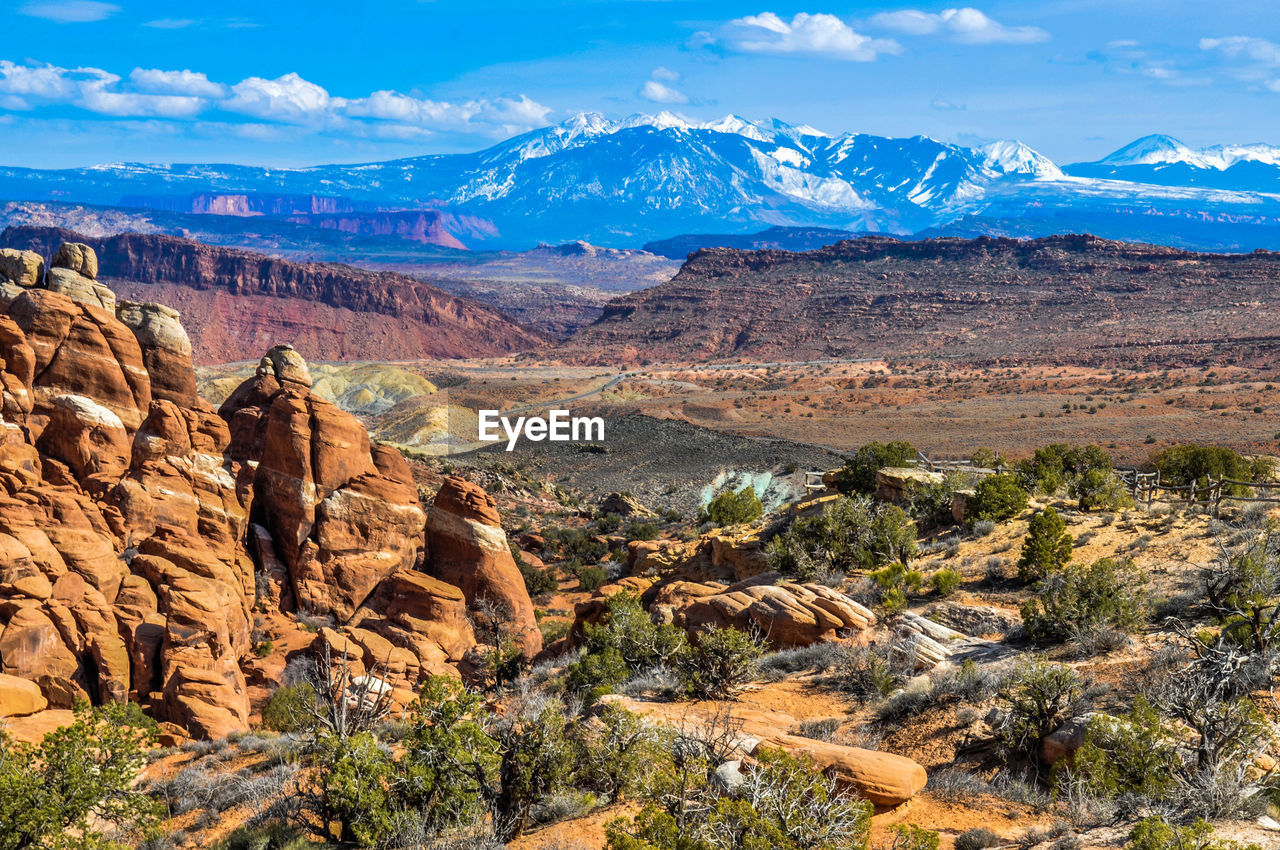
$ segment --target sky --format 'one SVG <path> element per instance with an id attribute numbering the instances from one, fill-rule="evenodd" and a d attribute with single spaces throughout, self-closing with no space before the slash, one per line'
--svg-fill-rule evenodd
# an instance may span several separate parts
<path id="1" fill-rule="evenodd" d="M 586 110 L 616 118 L 664 110 L 705 121 L 733 113 L 751 120 L 780 119 L 835 134 L 848 131 L 890 136 L 924 135 L 961 144 L 1016 138 L 1060 163 L 1097 159 L 1141 136 L 1164 132 L 1192 146 L 1280 141 L 1280 20 L 1264 1 L 1070 0 L 957 3 L 713 2 L 706 0 L 344 0 L 205 0 L 12 0 L 0 13 L 0 165 L 48 168 L 116 162 L 233 162 L 274 166 L 376 161 L 423 154 L 473 151 Z"/>

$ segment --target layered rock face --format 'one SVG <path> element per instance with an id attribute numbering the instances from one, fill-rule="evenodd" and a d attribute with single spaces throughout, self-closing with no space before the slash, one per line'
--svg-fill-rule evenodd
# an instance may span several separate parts
<path id="1" fill-rule="evenodd" d="M 15 227 L 0 233 L 0 243 L 23 247 L 36 260 L 60 250 L 59 243 L 71 242 L 97 253 L 92 268 L 78 260 L 77 248 L 55 258 L 47 286 L 65 294 L 111 300 L 116 296 L 97 279 L 108 282 L 121 296 L 141 302 L 161 302 L 181 310 L 200 364 L 248 360 L 281 339 L 289 339 L 303 351 L 323 353 L 326 358 L 360 360 L 504 355 L 541 346 L 545 338 L 492 308 L 468 298 L 458 297 L 407 275 L 371 271 L 335 263 L 305 263 L 168 236 L 129 233 L 105 238 L 89 238 L 54 227 Z M 0 276 L 13 280 L 43 278 L 38 269 L 0 256 Z M 0 298 L 17 287 L 0 284 Z"/>
<path id="2" fill-rule="evenodd" d="M 61 245 L 45 274 L 43 257 L 28 252 L 0 251 L 0 583 L 0 715 L 70 708 L 77 701 L 137 700 L 155 716 L 207 738 L 247 727 L 251 710 L 243 664 L 251 654 L 256 615 L 270 613 L 325 616 L 335 625 L 323 632 L 357 665 L 407 689 L 428 673 L 451 674 L 476 643 L 466 604 L 477 594 L 508 595 L 512 610 L 533 616 L 518 573 L 505 583 L 505 539 L 493 515 L 488 537 L 502 537 L 504 564 L 480 544 L 476 532 L 439 538 L 459 587 L 423 573 L 427 518 L 407 465 L 397 452 L 373 446 L 358 421 L 312 394 L 306 362 L 288 347 L 272 348 L 257 370 L 217 412 L 196 395 L 189 341 L 175 312 L 161 305 L 120 302 L 95 279 L 99 261 L 90 246 Z"/>

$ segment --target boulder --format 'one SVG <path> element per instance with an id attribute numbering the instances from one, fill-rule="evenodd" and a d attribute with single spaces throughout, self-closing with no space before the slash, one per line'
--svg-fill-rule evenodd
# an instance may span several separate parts
<path id="1" fill-rule="evenodd" d="M 900 504 L 909 501 L 913 495 L 928 486 L 944 483 L 946 477 L 941 473 L 910 467 L 888 467 L 877 471 L 875 500 Z"/>
<path id="2" fill-rule="evenodd" d="M 770 736 L 760 741 L 753 755 L 764 749 L 782 750 L 790 754 L 806 756 L 813 761 L 814 765 L 835 780 L 838 785 L 880 807 L 889 808 L 898 806 L 910 800 L 924 788 L 927 782 L 927 774 L 923 766 L 908 757 L 836 744 L 813 739 L 783 734 Z"/>
<path id="3" fill-rule="evenodd" d="M 709 628 L 733 627 L 746 631 L 757 631 L 775 647 L 805 646 L 837 637 L 840 632 L 861 632 L 875 625 L 877 619 L 871 611 L 838 591 L 815 583 L 800 584 L 792 582 L 771 583 L 778 576 L 765 574 L 725 588 L 709 585 L 697 586 L 687 582 L 680 587 L 684 601 L 670 593 L 665 597 L 660 593 L 654 604 L 671 604 L 674 610 L 674 623 L 694 635 Z"/>
<path id="4" fill-rule="evenodd" d="M 493 619 L 482 610 L 491 606 L 493 616 L 502 622 L 485 622 L 488 627 L 507 629 L 527 658 L 534 658 L 542 648 L 542 638 L 524 582 L 511 554 L 493 499 L 480 487 L 455 476 L 449 476 L 444 481 L 430 509 L 427 526 L 427 536 L 431 573 L 462 590 L 473 612 L 481 612 L 481 620 Z"/>
<path id="5" fill-rule="evenodd" d="M 141 347 L 144 365 L 150 378 L 153 399 L 172 401 L 186 407 L 194 406 L 197 400 L 196 382 L 192 359 L 192 344 L 181 323 L 179 312 L 161 304 L 121 301 L 116 310 L 117 319 L 132 330 Z"/>
<path id="6" fill-rule="evenodd" d="M 631 495 L 617 492 L 607 495 L 600 503 L 599 508 L 600 512 L 605 514 L 612 513 L 624 518 L 651 518 L 657 516 L 654 512 L 643 505 Z"/>
<path id="7" fill-rule="evenodd" d="M 313 382 L 308 365 L 303 357 L 289 343 L 272 347 L 260 361 L 257 372 L 259 376 L 270 375 L 282 385 L 295 385 L 302 388 L 310 388 Z"/>
<path id="8" fill-rule="evenodd" d="M 5 279 L 18 287 L 33 288 L 40 285 L 44 277 L 44 260 L 38 252 L 9 248 L 0 248 L 0 279 Z"/>
<path id="9" fill-rule="evenodd" d="M 116 295 L 110 288 L 72 270 L 65 268 L 55 267 L 50 269 L 46 276 L 46 289 L 64 295 L 73 300 L 94 307 L 101 308 L 112 313 L 116 310 Z"/>
<path id="10" fill-rule="evenodd" d="M 33 681 L 39 688 L 50 705 L 59 708 L 71 708 L 78 699 L 88 699 L 79 660 L 63 640 L 63 636 L 47 612 L 36 607 L 26 606 L 20 608 L 12 615 L 0 636 L 0 673 Z"/>
<path id="11" fill-rule="evenodd" d="M 44 710 L 48 704 L 39 687 L 35 682 L 27 679 L 0 673 L 0 718 L 29 715 Z"/>
<path id="12" fill-rule="evenodd" d="M 56 251 L 51 261 L 51 267 L 65 269 L 73 272 L 91 280 L 96 280 L 98 273 L 98 259 L 96 253 L 92 247 L 82 243 L 63 242 Z"/>

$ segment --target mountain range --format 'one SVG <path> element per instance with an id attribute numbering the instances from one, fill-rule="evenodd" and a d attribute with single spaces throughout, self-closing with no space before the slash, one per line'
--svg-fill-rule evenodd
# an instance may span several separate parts
<path id="1" fill-rule="evenodd" d="M 377 163 L 289 168 L 224 165 L 120 163 L 64 170 L 0 168 L 0 198 L 262 217 L 359 233 L 396 233 L 450 247 L 520 247 L 585 239 L 605 246 L 628 247 L 689 232 L 746 233 L 774 225 L 904 234 L 984 223 L 984 232 L 1059 233 L 1064 220 L 1087 230 L 1093 220 L 1110 222 L 1106 236 L 1160 241 L 1179 246 L 1236 250 L 1280 246 L 1280 148 L 1263 145 L 1219 146 L 1195 150 L 1167 136 L 1146 136 L 1095 162 L 1059 165 L 1018 141 L 998 141 L 970 148 L 925 137 L 891 138 L 861 133 L 830 134 L 778 121 L 754 122 L 735 116 L 698 124 L 667 112 L 617 121 L 587 112 L 474 153 L 424 156 Z M 404 210 L 438 210 L 430 221 L 361 220 Z M 1222 225 L 1253 227 L 1238 245 Z"/>

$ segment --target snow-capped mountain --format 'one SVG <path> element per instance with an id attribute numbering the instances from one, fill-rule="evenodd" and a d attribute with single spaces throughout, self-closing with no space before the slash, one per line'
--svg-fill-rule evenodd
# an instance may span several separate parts
<path id="1" fill-rule="evenodd" d="M 1074 218 L 1138 203 L 1142 216 L 1188 216 L 1218 220 L 1244 214 L 1254 221 L 1280 221 L 1280 149 L 1257 145 L 1192 149 L 1165 135 L 1142 138 L 1101 160 L 1062 168 L 1022 143 L 1004 140 L 970 148 L 925 137 L 891 138 L 859 133 L 829 135 L 806 125 L 753 121 L 734 115 L 702 123 L 666 112 L 617 120 L 586 112 L 471 154 L 426 156 L 376 163 L 275 170 L 243 166 L 118 164 L 58 171 L 0 168 L 0 199 L 72 200 L 84 203 L 162 205 L 192 193 L 273 193 L 342 197 L 362 209 L 443 208 L 493 224 L 496 242 L 514 246 L 585 239 L 604 245 L 629 246 L 682 232 L 747 232 L 774 224 L 909 233 L 973 216 L 1045 216 L 1069 208 Z"/>
<path id="2" fill-rule="evenodd" d="M 1191 185 L 1271 193 L 1280 192 L 1280 147 L 1263 144 L 1227 145 L 1193 148 L 1168 135 L 1150 135 L 1134 141 L 1096 162 L 1075 164 L 1067 167 L 1066 172 L 1076 176 L 1114 178 L 1137 183 L 1170 186 Z"/>

